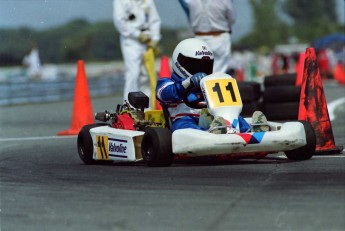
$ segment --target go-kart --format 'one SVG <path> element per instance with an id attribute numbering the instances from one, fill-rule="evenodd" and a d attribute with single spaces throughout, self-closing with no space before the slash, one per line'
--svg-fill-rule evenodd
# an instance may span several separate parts
<path id="1" fill-rule="evenodd" d="M 172 133 L 169 128 L 171 124 L 168 111 L 163 105 L 163 110 L 148 110 L 149 98 L 141 92 L 129 92 L 128 102 L 122 105 L 118 105 L 115 112 L 100 112 L 95 115 L 96 120 L 104 122 L 84 126 L 79 133 L 77 143 L 79 156 L 85 164 L 91 164 L 100 161 L 124 161 L 133 162 L 142 160 L 149 166 L 170 166 L 176 157 L 184 156 L 190 158 L 207 156 L 237 158 L 262 158 L 269 154 L 283 152 L 291 160 L 309 160 L 315 152 L 316 144 L 315 132 L 308 121 L 300 121 L 280 123 L 268 121 L 269 131 L 265 132 L 249 132 L 243 133 L 239 132 L 238 118 L 243 106 L 236 80 L 226 73 L 214 73 L 203 78 L 200 82 L 202 96 L 195 101 L 189 101 L 189 96 L 195 87 L 191 84 L 185 91 L 183 98 L 185 103 L 190 107 L 201 109 L 207 107 L 210 114 L 214 116 L 220 116 L 230 122 L 226 126 L 227 134 L 215 134 L 205 131 L 188 128 L 177 130 Z M 243 118 L 253 126 L 251 118 Z"/>

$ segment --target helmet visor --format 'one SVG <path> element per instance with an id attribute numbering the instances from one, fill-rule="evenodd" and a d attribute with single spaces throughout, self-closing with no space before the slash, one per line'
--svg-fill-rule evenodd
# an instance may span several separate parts
<path id="1" fill-rule="evenodd" d="M 197 74 L 195 73 L 203 72 L 207 74 L 207 75 L 212 74 L 214 61 L 212 58 L 211 60 L 209 56 L 204 56 L 200 59 L 190 58 L 192 57 L 187 57 L 180 53 L 178 54 L 177 60 L 182 67 L 192 75 Z"/>

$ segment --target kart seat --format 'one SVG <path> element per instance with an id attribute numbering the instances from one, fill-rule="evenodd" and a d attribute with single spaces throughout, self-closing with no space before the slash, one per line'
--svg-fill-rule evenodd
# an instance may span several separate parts
<path id="1" fill-rule="evenodd" d="M 172 123 L 170 116 L 170 114 L 167 108 L 167 106 L 160 102 L 160 104 L 161 104 L 164 117 L 165 121 L 166 121 L 165 126 L 166 128 L 171 129 Z"/>

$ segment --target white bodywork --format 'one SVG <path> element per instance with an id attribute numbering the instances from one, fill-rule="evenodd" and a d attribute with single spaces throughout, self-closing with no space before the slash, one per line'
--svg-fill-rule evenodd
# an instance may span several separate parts
<path id="1" fill-rule="evenodd" d="M 238 118 L 243 106 L 236 80 L 229 75 L 223 73 L 217 72 L 203 78 L 200 83 L 203 94 L 207 102 L 209 112 L 213 115 L 223 117 L 235 130 L 228 129 L 228 134 L 216 134 L 194 129 L 186 129 L 176 130 L 172 135 L 172 143 L 173 153 L 184 154 L 195 156 L 222 154 L 244 153 L 253 152 L 275 152 L 292 150 L 306 145 L 306 137 L 303 124 L 299 122 L 290 122 L 282 124 L 272 122 L 268 124 L 271 128 L 271 132 L 233 133 L 233 131 L 239 131 L 239 127 Z M 245 119 L 250 125 L 252 119 Z"/>
<path id="2" fill-rule="evenodd" d="M 199 156 L 228 154 L 260 152 L 268 152 L 272 153 L 292 150 L 306 145 L 306 137 L 303 124 L 299 122 L 290 122 L 282 123 L 269 122 L 272 131 L 266 132 L 243 133 L 233 134 L 214 134 L 204 131 L 193 129 L 182 129 L 175 131 L 172 135 L 172 149 L 174 154 L 186 154 L 190 156 Z M 107 160 L 119 162 L 134 162 L 142 160 L 141 149 L 141 142 L 145 132 L 127 130 L 112 128 L 108 126 L 101 126 L 90 130 L 93 142 L 93 160 Z M 246 118 L 247 122 L 251 122 L 251 118 Z"/>
<path id="3" fill-rule="evenodd" d="M 108 126 L 100 126 L 102 127 L 91 128 L 90 132 L 93 142 L 93 159 L 96 160 L 126 161 L 133 162 L 142 160 L 141 149 L 141 143 L 144 133 L 145 132 L 139 131 L 126 130 L 120 129 L 112 128 Z"/>
<path id="4" fill-rule="evenodd" d="M 226 154 L 250 152 L 276 152 L 292 150 L 306 145 L 306 137 L 303 124 L 298 122 L 289 122 L 282 124 L 280 130 L 266 132 L 242 133 L 234 134 L 214 134 L 194 129 L 183 129 L 175 131 L 172 135 L 172 141 L 173 153 L 186 154 L 193 156 L 197 156 L 221 154 Z"/>

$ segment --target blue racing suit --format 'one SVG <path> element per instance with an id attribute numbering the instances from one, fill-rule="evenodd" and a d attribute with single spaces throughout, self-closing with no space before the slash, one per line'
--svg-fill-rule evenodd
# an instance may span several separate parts
<path id="1" fill-rule="evenodd" d="M 168 109 L 172 123 L 171 131 L 174 131 L 178 129 L 187 128 L 192 128 L 201 130 L 205 130 L 198 126 L 199 117 L 200 113 L 200 109 L 194 109 L 189 107 L 183 102 L 182 97 L 184 93 L 185 89 L 182 85 L 183 78 L 179 77 L 175 72 L 173 72 L 171 78 L 162 78 L 158 80 L 156 88 L 157 99 L 161 102 L 162 105 Z M 197 92 L 191 92 L 188 99 L 191 101 L 197 100 Z"/>
<path id="2" fill-rule="evenodd" d="M 198 125 L 200 113 L 200 109 L 194 109 L 189 107 L 183 102 L 182 97 L 184 93 L 185 89 L 182 85 L 183 78 L 179 77 L 175 72 L 173 72 L 171 78 L 160 78 L 157 83 L 156 90 L 156 94 L 157 98 L 164 107 L 166 107 L 169 112 L 172 123 L 172 127 L 171 128 L 172 132 L 178 129 L 189 128 L 197 129 L 202 130 L 206 130 Z M 239 120 L 240 132 L 249 132 L 250 128 L 249 124 L 241 117 L 239 115 Z M 188 98 L 189 101 L 194 101 L 198 99 L 198 95 L 203 93 L 195 91 L 192 91 Z"/>

